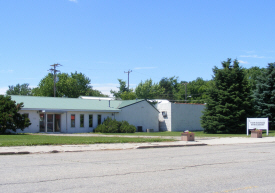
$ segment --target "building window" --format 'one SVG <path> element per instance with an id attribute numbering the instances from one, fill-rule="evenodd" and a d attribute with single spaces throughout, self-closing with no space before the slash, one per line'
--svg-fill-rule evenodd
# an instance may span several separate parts
<path id="1" fill-rule="evenodd" d="M 80 114 L 80 127 L 84 127 L 84 114 Z"/>
<path id="2" fill-rule="evenodd" d="M 75 127 L 75 114 L 71 114 L 71 127 Z"/>
<path id="3" fill-rule="evenodd" d="M 102 124 L 101 123 L 101 115 L 98 115 L 98 125 Z"/>
<path id="4" fill-rule="evenodd" d="M 89 116 L 89 127 L 93 127 L 93 115 L 91 113 Z"/>

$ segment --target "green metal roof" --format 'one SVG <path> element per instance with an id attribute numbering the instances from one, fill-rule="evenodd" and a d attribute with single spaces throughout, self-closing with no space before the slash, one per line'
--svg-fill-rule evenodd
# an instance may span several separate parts
<path id="1" fill-rule="evenodd" d="M 24 110 L 37 110 L 60 111 L 89 111 L 112 112 L 119 112 L 120 110 L 121 109 L 134 104 L 138 103 L 142 101 L 146 101 L 144 99 L 130 100 L 103 100 L 97 99 L 99 100 L 91 99 L 71 98 L 49 97 L 29 96 L 15 95 L 11 95 L 11 99 L 19 103 L 23 102 L 25 106 L 21 109 Z"/>
<path id="2" fill-rule="evenodd" d="M 21 109 L 30 110 L 59 110 L 70 111 L 68 110 L 77 111 L 99 111 L 114 112 L 118 112 L 120 111 L 118 107 L 120 105 L 116 102 L 122 102 L 123 101 L 118 101 L 114 102 L 110 100 L 110 108 L 109 105 L 109 100 L 90 100 L 74 98 L 43 97 L 29 96 L 15 95 L 11 95 L 11 99 L 19 103 L 23 102 L 25 106 Z"/>
<path id="3" fill-rule="evenodd" d="M 125 107 L 139 102 L 144 101 L 144 99 L 139 99 L 135 100 L 125 100 L 121 101 L 121 102 L 118 107 L 120 109 Z"/>

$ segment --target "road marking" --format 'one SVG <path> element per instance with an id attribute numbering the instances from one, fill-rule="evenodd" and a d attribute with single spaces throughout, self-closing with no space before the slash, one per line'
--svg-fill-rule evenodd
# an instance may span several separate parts
<path id="1" fill-rule="evenodd" d="M 256 188 L 259 186 L 250 186 L 248 187 L 239 188 L 235 189 L 227 190 L 219 192 L 214 192 L 217 193 L 225 193 L 237 191 L 242 190 L 246 190 Z"/>

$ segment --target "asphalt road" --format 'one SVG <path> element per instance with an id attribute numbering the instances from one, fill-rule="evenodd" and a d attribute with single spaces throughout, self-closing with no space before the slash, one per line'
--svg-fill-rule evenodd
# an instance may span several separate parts
<path id="1" fill-rule="evenodd" d="M 72 153 L 46 154 L 10 155 L 0 156 L 0 192 L 70 192 L 209 192 L 213 193 L 232 192 L 275 192 L 275 148 L 274 143 L 266 143 L 262 144 L 241 144 L 231 145 L 209 146 L 145 149 L 96 151 Z"/>

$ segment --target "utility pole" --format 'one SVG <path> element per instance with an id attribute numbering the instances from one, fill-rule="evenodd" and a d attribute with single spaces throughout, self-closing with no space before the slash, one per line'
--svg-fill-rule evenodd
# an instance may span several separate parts
<path id="1" fill-rule="evenodd" d="M 128 73 L 128 92 L 129 90 L 129 75 L 132 71 L 133 70 L 128 70 L 128 72 L 123 71 L 125 72 L 123 73 Z"/>
<path id="2" fill-rule="evenodd" d="M 189 83 L 183 83 L 181 84 L 185 85 L 185 102 L 186 104 L 187 96 L 187 84 Z"/>
<path id="3" fill-rule="evenodd" d="M 56 70 L 56 67 L 63 66 L 61 65 L 57 63 L 49 66 L 53 66 L 54 67 L 48 70 L 49 71 L 53 72 L 54 76 L 54 97 L 56 97 L 56 81 L 57 83 L 56 78 L 56 72 L 61 72 L 58 70 Z"/>

